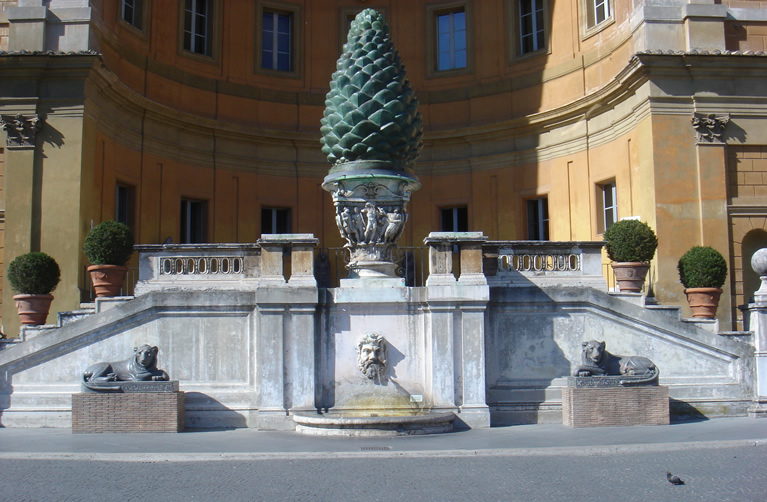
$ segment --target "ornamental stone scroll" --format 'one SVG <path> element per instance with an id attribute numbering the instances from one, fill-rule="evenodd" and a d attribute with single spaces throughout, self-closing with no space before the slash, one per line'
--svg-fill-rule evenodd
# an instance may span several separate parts
<path id="1" fill-rule="evenodd" d="M 26 116 L 19 114 L 15 115 L 0 115 L 0 124 L 6 133 L 6 146 L 9 148 L 27 148 L 35 146 L 36 133 L 40 130 L 43 124 L 43 120 L 37 115 Z"/>

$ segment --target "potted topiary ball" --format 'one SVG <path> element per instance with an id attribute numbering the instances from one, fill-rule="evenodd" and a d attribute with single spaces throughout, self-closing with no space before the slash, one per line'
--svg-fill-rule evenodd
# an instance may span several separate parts
<path id="1" fill-rule="evenodd" d="M 87 269 L 91 276 L 91 280 L 97 297 L 117 296 L 120 292 L 127 270 L 126 264 L 133 252 L 134 240 L 132 233 L 127 225 L 109 219 L 92 228 L 86 237 L 83 250 L 92 265 Z"/>
<path id="2" fill-rule="evenodd" d="M 650 262 L 654 256 L 658 243 L 655 233 L 648 224 L 637 220 L 621 220 L 611 225 L 605 232 L 604 236 L 608 256 L 621 292 L 640 292 L 643 286 Z"/>
<path id="3" fill-rule="evenodd" d="M 706 246 L 695 246 L 686 252 L 680 259 L 678 263 L 678 268 L 680 279 L 685 288 L 685 292 L 694 318 L 704 318 L 713 319 L 716 314 L 722 289 L 721 288 L 725 281 L 727 273 L 727 263 L 723 256 L 714 248 Z"/>
<path id="4" fill-rule="evenodd" d="M 41 252 L 32 252 L 16 257 L 8 266 L 8 278 L 11 288 L 18 294 L 13 297 L 22 325 L 40 325 L 45 324 L 53 297 L 50 293 L 55 289 L 60 280 L 60 269 L 56 261 L 50 256 Z"/>

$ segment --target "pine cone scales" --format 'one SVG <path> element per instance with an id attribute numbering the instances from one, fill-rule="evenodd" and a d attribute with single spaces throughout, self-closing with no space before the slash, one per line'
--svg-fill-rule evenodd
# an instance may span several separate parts
<path id="1" fill-rule="evenodd" d="M 352 23 L 343 54 L 338 61 L 325 102 L 326 107 L 322 124 L 322 150 L 332 164 L 337 165 L 360 160 L 390 161 L 395 170 L 411 169 L 422 148 L 422 124 L 421 117 L 417 110 L 418 102 L 407 78 L 407 74 L 389 36 L 388 28 L 381 14 L 372 9 L 366 9 L 359 14 Z"/>

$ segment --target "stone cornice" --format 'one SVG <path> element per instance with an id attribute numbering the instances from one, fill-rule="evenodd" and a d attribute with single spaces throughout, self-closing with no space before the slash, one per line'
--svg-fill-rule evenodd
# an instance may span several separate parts
<path id="1" fill-rule="evenodd" d="M 623 69 L 607 84 L 585 96 L 559 107 L 530 115 L 484 125 L 425 132 L 426 151 L 416 167 L 419 173 L 445 174 L 497 168 L 551 159 L 575 153 L 607 143 L 628 132 L 652 113 L 687 115 L 694 113 L 721 113 L 720 108 L 747 99 L 749 103 L 744 112 L 759 113 L 767 108 L 767 97 L 703 96 L 690 100 L 690 96 L 651 95 L 652 87 L 646 85 L 650 80 L 665 79 L 691 80 L 691 73 L 722 77 L 722 71 L 762 79 L 767 73 L 762 54 L 707 54 L 691 51 L 686 53 L 645 52 L 634 55 Z M 134 132 L 123 122 L 114 125 L 112 134 L 119 142 L 130 136 L 138 143 L 141 138 L 141 122 L 152 125 L 158 134 L 144 134 L 144 151 L 165 155 L 197 165 L 215 165 L 237 170 L 255 170 L 264 174 L 322 176 L 328 167 L 319 153 L 319 130 L 293 131 L 267 129 L 255 124 L 237 124 L 198 116 L 170 108 L 147 99 L 128 88 L 107 68 L 99 66 L 94 73 L 98 76 L 93 87 L 104 99 L 136 117 Z M 163 130 L 180 132 L 190 138 L 200 138 L 201 142 L 190 142 L 197 149 L 193 151 L 165 138 L 175 138 L 177 134 L 159 134 Z M 455 143 L 458 154 L 453 158 L 431 158 L 429 149 Z M 103 126 L 113 119 L 103 112 L 99 119 Z M 275 155 L 282 147 L 296 153 Z M 228 143 L 237 147 L 233 150 L 220 146 Z M 546 137 L 551 130 L 556 136 Z M 217 146 L 211 145 L 214 135 Z"/>

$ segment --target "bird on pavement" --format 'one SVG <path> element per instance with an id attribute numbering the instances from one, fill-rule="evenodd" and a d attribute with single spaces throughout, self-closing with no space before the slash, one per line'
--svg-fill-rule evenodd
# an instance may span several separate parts
<path id="1" fill-rule="evenodd" d="M 667 471 L 666 477 L 669 482 L 674 485 L 683 485 L 685 484 L 683 480 L 681 480 L 678 476 L 674 475 L 670 472 Z"/>

